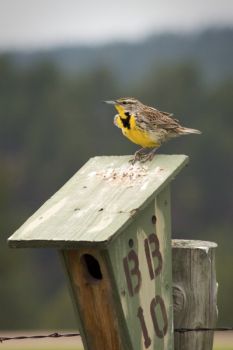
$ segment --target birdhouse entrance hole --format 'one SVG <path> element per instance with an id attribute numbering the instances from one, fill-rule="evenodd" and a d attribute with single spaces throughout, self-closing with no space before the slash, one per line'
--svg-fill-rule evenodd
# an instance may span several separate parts
<path id="1" fill-rule="evenodd" d="M 94 279 L 95 281 L 100 280 L 103 278 L 101 270 L 100 265 L 97 259 L 90 254 L 83 254 L 81 259 L 85 267 L 88 274 L 88 277 L 93 280 Z"/>

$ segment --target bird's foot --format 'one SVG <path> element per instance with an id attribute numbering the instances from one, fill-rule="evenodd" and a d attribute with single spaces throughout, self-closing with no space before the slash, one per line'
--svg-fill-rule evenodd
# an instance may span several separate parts
<path id="1" fill-rule="evenodd" d="M 153 150 L 148 153 L 145 152 L 145 149 L 141 149 L 135 153 L 134 158 L 133 158 L 131 163 L 134 164 L 137 160 L 141 162 L 142 163 L 144 163 L 148 161 L 152 161 L 153 157 L 154 158 L 156 150 L 158 149 L 156 148 L 153 149 Z M 141 151 L 144 150 L 143 152 Z"/>
<path id="2" fill-rule="evenodd" d="M 147 157 L 146 149 L 144 148 L 142 148 L 137 151 L 135 153 L 133 158 L 128 161 L 133 165 L 134 165 L 136 161 L 141 161 L 141 159 L 143 159 L 146 155 Z"/>

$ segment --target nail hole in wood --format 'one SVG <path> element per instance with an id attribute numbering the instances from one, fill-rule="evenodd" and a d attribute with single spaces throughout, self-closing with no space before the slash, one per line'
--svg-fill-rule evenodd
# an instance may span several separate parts
<path id="1" fill-rule="evenodd" d="M 133 239 L 129 239 L 129 242 L 128 243 L 130 248 L 132 248 L 134 244 L 134 243 Z"/>
<path id="2" fill-rule="evenodd" d="M 152 223 L 155 224 L 156 224 L 157 219 L 155 215 L 153 215 L 152 218 Z"/>

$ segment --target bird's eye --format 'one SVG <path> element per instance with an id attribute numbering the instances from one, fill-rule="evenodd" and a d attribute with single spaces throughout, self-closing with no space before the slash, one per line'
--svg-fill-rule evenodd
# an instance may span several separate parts
<path id="1" fill-rule="evenodd" d="M 126 101 L 123 101 L 122 104 L 126 104 Z"/>

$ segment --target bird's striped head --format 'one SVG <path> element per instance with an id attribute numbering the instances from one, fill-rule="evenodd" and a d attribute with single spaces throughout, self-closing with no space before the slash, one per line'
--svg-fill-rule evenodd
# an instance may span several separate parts
<path id="1" fill-rule="evenodd" d="M 135 114 L 141 105 L 141 102 L 136 99 L 132 97 L 128 97 L 124 98 L 120 98 L 116 100 L 110 101 L 104 101 L 109 104 L 114 104 L 115 107 L 119 113 L 120 114 L 127 112 L 134 114 Z"/>

